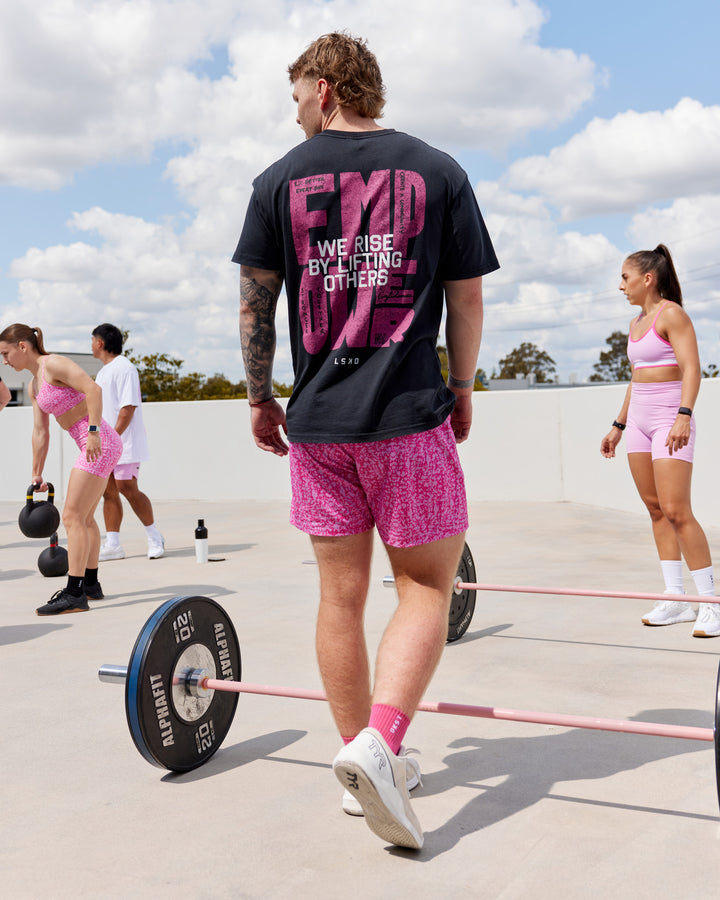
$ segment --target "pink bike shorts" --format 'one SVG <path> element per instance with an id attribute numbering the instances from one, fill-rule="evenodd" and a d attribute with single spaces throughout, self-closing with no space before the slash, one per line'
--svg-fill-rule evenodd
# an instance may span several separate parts
<path id="1" fill-rule="evenodd" d="M 376 525 L 381 538 L 388 545 L 398 547 L 417 546 L 466 532 L 468 520 L 464 478 L 449 417 L 441 426 L 421 433 L 374 442 L 333 444 L 291 443 L 289 456 L 292 491 L 290 523 L 313 536 L 345 536 L 363 533 Z"/>
<path id="2" fill-rule="evenodd" d="M 73 467 L 102 478 L 108 478 L 115 466 L 122 453 L 123 447 L 122 440 L 116 431 L 103 418 L 100 431 L 102 454 L 99 459 L 89 462 L 86 457 L 88 416 L 72 424 L 68 431 L 80 448 L 80 453 Z"/>
<path id="3" fill-rule="evenodd" d="M 693 458 L 696 431 L 695 418 L 691 417 L 691 434 L 688 444 L 679 451 L 674 451 L 671 456 L 665 442 L 669 432 L 676 419 L 681 399 L 682 381 L 651 383 L 632 382 L 626 432 L 626 453 L 646 452 L 652 454 L 652 460 L 669 458 L 692 462 Z"/>

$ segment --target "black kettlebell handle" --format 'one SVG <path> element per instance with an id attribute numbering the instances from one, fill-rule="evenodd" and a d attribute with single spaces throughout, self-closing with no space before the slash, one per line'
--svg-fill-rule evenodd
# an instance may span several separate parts
<path id="1" fill-rule="evenodd" d="M 28 507 L 32 508 L 34 502 L 33 493 L 40 490 L 40 483 L 33 483 L 28 487 L 27 492 L 26 499 Z M 46 482 L 47 486 L 48 502 L 54 505 L 54 485 L 50 482 Z"/>

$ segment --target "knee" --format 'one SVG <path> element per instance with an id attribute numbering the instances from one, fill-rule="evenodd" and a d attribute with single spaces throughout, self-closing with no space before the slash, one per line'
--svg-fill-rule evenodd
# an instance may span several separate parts
<path id="1" fill-rule="evenodd" d="M 119 493 L 130 502 L 136 499 L 139 495 L 139 490 L 137 486 L 137 482 L 135 478 L 128 480 L 120 480 L 116 482 Z"/>
<path id="2" fill-rule="evenodd" d="M 645 504 L 653 524 L 660 521 L 667 516 L 664 509 L 656 498 L 650 499 L 643 498 Z"/>
<path id="3" fill-rule="evenodd" d="M 682 527 L 692 519 L 692 514 L 688 506 L 684 504 L 678 504 L 666 503 L 662 509 L 663 514 L 672 526 L 676 530 Z"/>
<path id="4" fill-rule="evenodd" d="M 78 510 L 73 507 L 66 504 L 63 510 L 62 517 L 62 522 L 66 531 L 70 530 L 78 526 L 85 526 L 85 517 L 80 514 Z"/>

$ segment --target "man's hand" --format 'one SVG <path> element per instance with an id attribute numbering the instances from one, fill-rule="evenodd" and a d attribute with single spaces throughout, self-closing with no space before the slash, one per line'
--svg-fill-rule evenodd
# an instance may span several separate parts
<path id="1" fill-rule="evenodd" d="M 259 406 L 251 407 L 251 429 L 256 445 L 261 449 L 279 456 L 286 456 L 289 448 L 283 439 L 282 432 L 287 436 L 286 418 L 284 408 L 274 399 Z"/>
<path id="2" fill-rule="evenodd" d="M 472 395 L 467 395 L 463 396 L 456 396 L 456 402 L 451 417 L 451 424 L 457 445 L 468 439 L 470 431 L 472 419 Z"/>

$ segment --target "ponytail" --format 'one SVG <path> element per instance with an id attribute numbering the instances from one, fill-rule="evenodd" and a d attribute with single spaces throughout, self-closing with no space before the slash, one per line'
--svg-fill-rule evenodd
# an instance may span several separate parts
<path id="1" fill-rule="evenodd" d="M 23 324 L 17 323 L 6 327 L 0 334 L 0 340 L 7 343 L 16 344 L 21 341 L 30 344 L 39 355 L 49 355 L 44 347 L 42 330 L 38 327 L 31 327 Z"/>
<path id="2" fill-rule="evenodd" d="M 681 307 L 683 304 L 682 291 L 670 252 L 666 245 L 659 243 L 653 251 L 638 251 L 628 256 L 627 260 L 644 274 L 651 271 L 655 276 L 658 291 L 661 296 L 676 303 Z"/>

